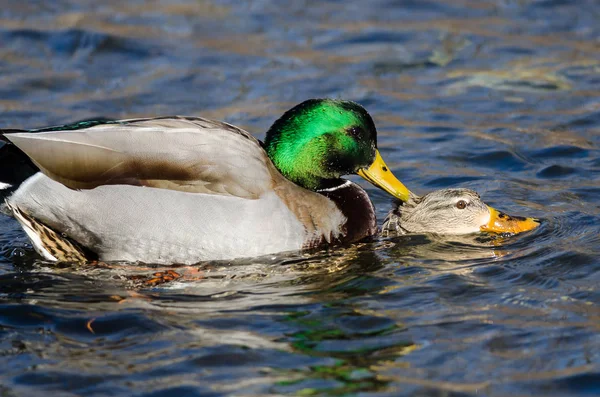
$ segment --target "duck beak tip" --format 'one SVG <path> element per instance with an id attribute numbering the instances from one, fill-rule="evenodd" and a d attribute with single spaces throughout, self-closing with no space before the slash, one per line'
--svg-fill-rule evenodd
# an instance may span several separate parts
<path id="1" fill-rule="evenodd" d="M 517 217 L 508 215 L 491 207 L 487 206 L 490 212 L 490 218 L 489 222 L 481 227 L 481 231 L 499 233 L 504 233 L 517 234 L 535 229 L 540 225 L 541 221 L 536 218 Z"/>
<path id="2" fill-rule="evenodd" d="M 389 169 L 382 158 L 378 150 L 376 150 L 375 159 L 369 167 L 357 170 L 357 174 L 374 185 L 384 190 L 390 194 L 404 202 L 408 201 L 410 194 L 409 190 L 399 181 Z"/>

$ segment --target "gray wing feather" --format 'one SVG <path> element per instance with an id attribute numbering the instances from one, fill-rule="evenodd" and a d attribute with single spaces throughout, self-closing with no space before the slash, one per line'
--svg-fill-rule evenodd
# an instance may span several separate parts
<path id="1" fill-rule="evenodd" d="M 259 141 L 245 131 L 225 123 L 199 118 L 172 117 L 167 118 L 127 120 L 112 124 L 104 124 L 72 131 L 58 131 L 35 133 L 18 133 L 6 134 L 7 138 L 29 156 L 44 174 L 70 188 L 87 189 L 110 184 L 123 184 L 147 186 L 190 192 L 226 195 L 248 198 L 257 198 L 272 187 L 272 166 Z"/>

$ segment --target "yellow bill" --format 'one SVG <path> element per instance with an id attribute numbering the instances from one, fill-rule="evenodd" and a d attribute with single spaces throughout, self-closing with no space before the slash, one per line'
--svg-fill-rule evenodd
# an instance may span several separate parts
<path id="1" fill-rule="evenodd" d="M 393 174 L 388 168 L 382 158 L 378 150 L 376 150 L 375 161 L 367 168 L 361 169 L 356 173 L 371 183 L 403 201 L 408 201 L 409 197 L 409 191 Z"/>
<path id="2" fill-rule="evenodd" d="M 481 226 L 480 231 L 500 233 L 510 233 L 517 234 L 522 232 L 531 230 L 539 226 L 539 221 L 533 218 L 517 217 L 508 215 L 491 207 L 487 206 L 490 212 L 490 221 L 485 225 Z"/>

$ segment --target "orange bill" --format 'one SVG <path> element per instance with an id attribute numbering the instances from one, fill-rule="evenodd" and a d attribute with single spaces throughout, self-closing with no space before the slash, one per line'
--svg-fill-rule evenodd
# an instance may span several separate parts
<path id="1" fill-rule="evenodd" d="M 513 216 L 508 215 L 491 207 L 487 206 L 490 212 L 490 221 L 485 225 L 481 226 L 480 231 L 500 233 L 508 233 L 517 234 L 522 232 L 531 230 L 539 226 L 539 220 L 533 218 L 529 218 Z"/>
<path id="2" fill-rule="evenodd" d="M 409 191 L 394 175 L 385 164 L 378 150 L 376 150 L 375 161 L 367 168 L 360 169 L 357 174 L 376 186 L 384 190 L 395 197 L 405 202 L 409 200 Z"/>

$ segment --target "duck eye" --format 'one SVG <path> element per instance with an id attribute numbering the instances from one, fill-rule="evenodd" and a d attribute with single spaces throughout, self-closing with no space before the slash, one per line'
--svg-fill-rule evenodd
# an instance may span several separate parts
<path id="1" fill-rule="evenodd" d="M 456 208 L 461 209 L 462 209 L 466 208 L 467 204 L 465 200 L 458 200 L 456 204 Z"/>
<path id="2" fill-rule="evenodd" d="M 361 137 L 363 133 L 363 129 L 359 127 L 352 127 L 347 130 L 347 131 L 352 137 L 357 138 L 357 139 Z"/>

